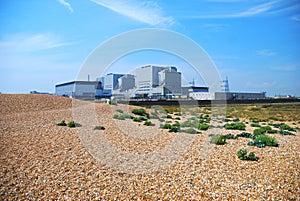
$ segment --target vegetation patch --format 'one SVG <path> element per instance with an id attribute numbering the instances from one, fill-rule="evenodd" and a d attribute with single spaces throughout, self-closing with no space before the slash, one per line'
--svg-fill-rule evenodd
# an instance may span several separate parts
<path id="1" fill-rule="evenodd" d="M 233 130 L 245 130 L 246 126 L 243 122 L 236 122 L 232 123 L 227 123 L 225 126 L 226 129 Z"/>
<path id="2" fill-rule="evenodd" d="M 154 125 L 150 120 L 149 122 L 148 120 L 144 122 L 144 125 L 149 126 L 154 126 Z"/>
<path id="3" fill-rule="evenodd" d="M 209 126 L 208 124 L 199 124 L 198 127 L 199 130 L 208 130 Z"/>
<path id="4" fill-rule="evenodd" d="M 76 125 L 74 121 L 70 121 L 67 125 L 67 126 L 72 128 L 75 127 L 76 127 Z"/>
<path id="5" fill-rule="evenodd" d="M 213 144 L 220 145 L 222 145 L 226 144 L 226 137 L 222 135 L 211 135 L 211 141 L 209 141 Z"/>
<path id="6" fill-rule="evenodd" d="M 253 127 L 260 127 L 262 126 L 258 123 L 251 123 L 250 126 Z"/>
<path id="7" fill-rule="evenodd" d="M 251 146 L 256 146 L 260 148 L 262 148 L 266 146 L 271 146 L 278 147 L 279 145 L 276 139 L 273 137 L 266 135 L 262 134 L 264 135 L 260 135 L 255 138 L 253 142 L 249 142 L 248 145 Z"/>
<path id="8" fill-rule="evenodd" d="M 188 128 L 180 131 L 182 132 L 191 134 L 195 134 L 200 133 L 198 131 L 193 128 Z"/>
<path id="9" fill-rule="evenodd" d="M 248 156 L 248 150 L 246 149 L 240 149 L 237 153 L 239 159 L 244 160 L 256 161 L 260 158 L 253 153 L 255 152 L 250 152 Z"/>
<path id="10" fill-rule="evenodd" d="M 138 115 L 143 116 L 147 116 L 147 113 L 145 109 L 143 108 L 139 108 L 137 109 L 132 109 L 132 113 Z"/>
<path id="11" fill-rule="evenodd" d="M 112 117 L 115 119 L 121 120 L 125 120 L 125 116 L 122 114 L 116 114 Z"/>
<path id="12" fill-rule="evenodd" d="M 58 126 L 67 126 L 66 122 L 65 121 L 65 120 L 60 121 L 62 122 L 55 124 Z"/>

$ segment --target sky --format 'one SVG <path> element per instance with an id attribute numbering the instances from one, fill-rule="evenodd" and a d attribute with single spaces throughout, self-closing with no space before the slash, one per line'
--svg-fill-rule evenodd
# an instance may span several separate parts
<path id="1" fill-rule="evenodd" d="M 11 0 L 0 0 L 0 93 L 28 93 L 33 90 L 54 93 L 56 84 L 75 80 L 83 64 L 91 53 L 101 44 L 120 34 L 134 30 L 148 28 L 155 28 L 173 31 L 191 39 L 201 47 L 213 61 L 222 79 L 228 77 L 230 91 L 253 92 L 267 92 L 267 96 L 282 95 L 300 96 L 300 5 L 298 0 L 193 0 L 185 1 L 163 0 L 45 0 L 31 0 L 27 1 Z M 194 79 L 197 85 L 206 85 L 201 78 L 185 60 L 169 53 L 154 50 L 130 53 L 114 62 L 107 68 L 107 72 L 126 73 L 142 65 L 151 64 L 174 65 L 182 72 L 183 77 L 187 82 Z M 95 79 L 101 75 L 91 75 L 91 79 Z"/>

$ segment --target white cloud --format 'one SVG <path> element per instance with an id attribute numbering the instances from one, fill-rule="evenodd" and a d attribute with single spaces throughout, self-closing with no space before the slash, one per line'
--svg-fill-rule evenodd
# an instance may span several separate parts
<path id="1" fill-rule="evenodd" d="M 167 17 L 163 16 L 161 7 L 156 3 L 152 1 L 147 1 L 129 0 L 125 1 L 119 0 L 90 0 L 93 2 L 109 9 L 120 14 L 138 21 L 154 26 L 169 26 L 175 23 L 174 19 L 171 17 Z"/>
<path id="2" fill-rule="evenodd" d="M 271 10 L 271 7 L 272 9 L 275 3 L 276 5 L 277 1 L 273 1 L 266 3 L 255 6 L 248 9 L 244 11 L 238 13 L 226 14 L 209 15 L 191 16 L 187 18 L 204 18 L 202 19 L 209 18 L 235 18 L 250 17 L 264 13 Z"/>
<path id="3" fill-rule="evenodd" d="M 291 19 L 295 21 L 300 22 L 300 15 L 296 15 L 291 18 Z"/>
<path id="4" fill-rule="evenodd" d="M 22 34 L 17 34 L 9 35 L 5 36 L 3 40 L 0 41 L 0 51 L 10 52 L 11 51 L 30 52 L 51 49 L 69 45 L 73 44 L 69 42 L 63 42 L 60 37 L 50 33 L 40 33 L 31 35 L 20 33 Z"/>
<path id="5" fill-rule="evenodd" d="M 275 56 L 277 53 L 267 49 L 264 49 L 256 51 L 257 54 L 261 56 Z"/>
<path id="6" fill-rule="evenodd" d="M 67 7 L 70 12 L 74 12 L 73 8 L 72 8 L 71 4 L 64 0 L 58 0 L 59 2 L 60 3 L 65 6 Z"/>

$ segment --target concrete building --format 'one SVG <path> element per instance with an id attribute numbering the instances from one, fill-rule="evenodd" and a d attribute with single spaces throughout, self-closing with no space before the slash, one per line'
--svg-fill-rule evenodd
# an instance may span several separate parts
<path id="1" fill-rule="evenodd" d="M 114 90 L 118 88 L 118 79 L 124 75 L 125 74 L 118 74 L 110 73 L 104 76 L 104 90 Z"/>
<path id="2" fill-rule="evenodd" d="M 186 87 L 182 87 L 181 90 L 181 95 L 183 96 L 187 96 L 191 93 L 196 92 L 209 92 L 209 88 L 208 87 L 204 87 L 190 86 L 184 86 Z"/>
<path id="3" fill-rule="evenodd" d="M 150 97 L 157 98 L 168 95 L 181 95 L 181 73 L 177 71 L 176 67 L 166 67 L 162 66 L 146 65 L 148 66 L 143 66 L 135 70 L 135 77 L 136 97 Z"/>
<path id="4" fill-rule="evenodd" d="M 256 93 L 238 92 L 193 92 L 189 94 L 189 97 L 195 100 L 253 100 L 264 99 L 266 98 L 265 94 L 267 94 L 264 92 Z"/>
<path id="5" fill-rule="evenodd" d="M 135 86 L 135 79 L 134 75 L 129 74 L 125 74 L 125 75 L 119 78 L 118 79 L 118 89 L 121 91 L 126 91 L 130 89 L 133 89 Z"/>
<path id="6" fill-rule="evenodd" d="M 102 84 L 101 82 L 93 81 L 73 81 L 69 82 L 56 85 L 55 88 L 55 95 L 60 96 L 67 96 L 75 98 L 80 98 L 78 99 L 85 98 L 89 98 L 94 99 L 96 90 L 102 88 Z"/>

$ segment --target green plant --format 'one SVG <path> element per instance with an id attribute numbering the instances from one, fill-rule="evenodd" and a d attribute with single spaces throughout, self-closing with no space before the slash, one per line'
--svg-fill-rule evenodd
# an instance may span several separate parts
<path id="1" fill-rule="evenodd" d="M 111 100 L 110 99 L 108 103 L 111 105 L 117 105 L 117 103 L 115 101 Z"/>
<path id="2" fill-rule="evenodd" d="M 67 125 L 69 127 L 75 127 L 76 126 L 74 121 L 70 121 Z"/>
<path id="3" fill-rule="evenodd" d="M 253 153 L 255 152 L 250 152 L 249 155 L 247 155 L 248 151 L 247 149 L 240 149 L 237 153 L 239 159 L 244 160 L 256 161 L 260 158 L 258 157 Z"/>
<path id="4" fill-rule="evenodd" d="M 179 117 L 175 117 L 176 120 L 181 120 L 181 118 Z"/>
<path id="5" fill-rule="evenodd" d="M 117 112 L 122 113 L 123 113 L 123 110 L 119 109 L 116 109 Z"/>
<path id="6" fill-rule="evenodd" d="M 273 146 L 278 147 L 279 145 L 276 139 L 273 137 L 266 135 L 261 135 L 257 136 L 254 140 L 254 146 L 260 145 L 257 147 L 261 146 L 264 147 L 263 144 L 266 146 Z"/>
<path id="7" fill-rule="evenodd" d="M 172 119 L 172 116 L 168 114 L 166 117 L 167 118 Z"/>
<path id="8" fill-rule="evenodd" d="M 222 145 L 226 144 L 226 138 L 224 136 L 220 135 L 212 135 L 211 137 L 211 141 L 210 142 L 217 145 Z"/>
<path id="9" fill-rule="evenodd" d="M 147 114 L 146 110 L 143 108 L 139 108 L 137 109 L 132 109 L 132 113 L 138 115 L 142 116 L 146 116 Z"/>
<path id="10" fill-rule="evenodd" d="M 122 114 L 118 115 L 120 114 L 116 114 L 112 117 L 115 119 L 121 120 L 125 120 L 125 116 Z"/>
<path id="11" fill-rule="evenodd" d="M 58 126 L 67 126 L 67 123 L 66 125 L 65 120 L 60 121 L 62 122 L 55 124 Z"/>
<path id="12" fill-rule="evenodd" d="M 148 120 L 144 122 L 144 125 L 149 126 L 154 126 L 154 125 L 150 120 L 149 122 Z"/>
<path id="13" fill-rule="evenodd" d="M 261 125 L 257 123 L 251 123 L 250 126 L 253 127 L 261 127 Z"/>
<path id="14" fill-rule="evenodd" d="M 172 125 L 168 123 L 164 124 L 162 124 L 161 123 L 160 128 L 167 129 L 171 129 L 172 127 Z"/>
<path id="15" fill-rule="evenodd" d="M 188 128 L 184 130 L 180 130 L 183 132 L 191 134 L 197 134 L 198 132 L 198 131 L 192 128 Z"/>
<path id="16" fill-rule="evenodd" d="M 209 126 L 208 124 L 199 124 L 198 127 L 199 130 L 208 130 Z"/>
<path id="17" fill-rule="evenodd" d="M 179 126 L 175 126 L 173 124 L 169 130 L 169 132 L 179 132 L 180 131 L 180 127 Z"/>
<path id="18" fill-rule="evenodd" d="M 280 130 L 282 131 L 278 132 L 282 135 L 294 135 L 295 137 L 295 134 L 291 132 L 287 131 Z"/>
<path id="19" fill-rule="evenodd" d="M 236 137 L 250 138 L 253 138 L 253 135 L 250 133 L 246 132 L 242 132 L 242 133 L 236 135 Z"/>
<path id="20" fill-rule="evenodd" d="M 246 126 L 243 122 L 236 122 L 232 123 L 227 123 L 225 126 L 226 129 L 233 130 L 245 130 Z"/>
<path id="21" fill-rule="evenodd" d="M 142 122 L 144 120 L 140 117 L 134 117 L 133 120 L 135 122 Z"/>

